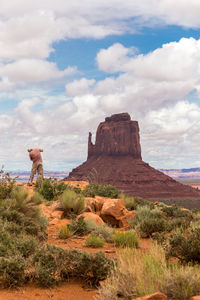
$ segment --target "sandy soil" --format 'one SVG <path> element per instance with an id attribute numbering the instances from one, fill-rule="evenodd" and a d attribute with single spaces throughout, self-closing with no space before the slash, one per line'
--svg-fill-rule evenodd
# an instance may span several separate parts
<path id="1" fill-rule="evenodd" d="M 28 285 L 20 288 L 16 290 L 0 290 L 0 300 L 34 300 L 38 299 L 39 300 L 47 300 L 51 299 L 54 300 L 90 300 L 94 299 L 95 295 L 97 294 L 97 290 L 89 290 L 82 288 L 81 283 L 74 282 L 71 282 L 60 285 L 57 287 L 51 289 L 43 288 L 44 289 L 34 286 Z"/>

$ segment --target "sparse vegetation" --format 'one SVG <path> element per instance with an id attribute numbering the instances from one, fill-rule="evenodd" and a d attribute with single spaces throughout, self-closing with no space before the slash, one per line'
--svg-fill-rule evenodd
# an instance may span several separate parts
<path id="1" fill-rule="evenodd" d="M 44 179 L 40 178 L 42 179 L 37 180 L 35 188 L 35 190 L 39 193 L 48 201 L 56 200 L 67 188 L 67 186 L 66 184 L 62 182 L 58 182 L 55 178 Z"/>
<path id="2" fill-rule="evenodd" d="M 107 185 L 103 184 L 101 185 L 93 184 L 94 183 L 87 185 L 84 191 L 83 190 L 84 196 L 89 197 L 95 197 L 96 195 L 105 197 L 114 198 L 118 198 L 118 196 L 119 192 L 118 192 L 117 188 L 114 187 L 110 185 Z"/>
<path id="3" fill-rule="evenodd" d="M 83 216 L 81 216 L 77 219 L 72 219 L 72 224 L 68 224 L 67 226 L 69 230 L 74 234 L 72 235 L 82 236 L 90 232 L 89 231 L 89 230 Z"/>
<path id="4" fill-rule="evenodd" d="M 71 250 L 67 251 L 63 249 L 57 247 L 53 245 L 45 245 L 37 252 L 34 258 L 35 266 L 35 278 L 40 285 L 49 287 L 54 285 L 60 281 L 68 278 L 72 278 L 76 277 L 80 279 L 81 277 L 87 284 L 94 285 L 98 285 L 99 281 L 104 280 L 109 273 L 112 265 L 112 261 L 105 257 L 103 253 L 89 254 L 85 252 L 75 250 Z"/>
<path id="5" fill-rule="evenodd" d="M 134 210 L 139 206 L 148 206 L 152 208 L 154 207 L 154 204 L 151 202 L 144 199 L 140 197 L 132 197 L 125 194 L 119 194 L 119 198 L 123 199 L 126 207 L 129 210 Z"/>
<path id="6" fill-rule="evenodd" d="M 63 216 L 68 217 L 73 214 L 75 215 L 80 214 L 83 210 L 85 205 L 84 198 L 81 194 L 78 194 L 72 190 L 65 190 L 63 194 L 60 197 L 59 209 L 63 211 Z"/>
<path id="7" fill-rule="evenodd" d="M 130 221 L 130 223 L 131 227 L 135 228 L 140 233 L 142 237 L 151 237 L 154 233 L 159 232 L 165 232 L 167 229 L 167 222 L 162 211 L 160 209 L 156 208 L 151 210 L 150 207 L 146 206 L 138 206 L 136 212 L 136 218 Z"/>
<path id="8" fill-rule="evenodd" d="M 85 243 L 86 247 L 96 248 L 103 247 L 104 245 L 104 241 L 105 243 L 104 239 L 100 238 L 99 236 L 94 233 L 92 233 L 88 238 L 87 236 Z"/>
<path id="9" fill-rule="evenodd" d="M 170 299 L 183 300 L 188 300 L 193 296 L 198 295 L 200 291 L 200 276 L 198 267 L 178 266 L 168 266 L 166 260 L 164 251 L 161 246 L 156 245 L 152 245 L 148 253 L 144 252 L 139 252 L 134 249 L 127 249 L 120 251 L 119 258 L 109 276 L 99 290 L 101 300 L 115 300 L 119 298 L 129 299 L 137 297 L 141 297 L 158 291 L 163 291 Z"/>
<path id="10" fill-rule="evenodd" d="M 168 255 L 170 255 L 176 257 L 181 261 L 189 262 L 198 263 L 200 262 L 200 226 L 199 224 L 195 225 L 194 223 L 194 225 L 190 227 L 186 230 L 177 229 L 175 232 L 173 232 L 169 238 L 169 251 Z"/>
<path id="11" fill-rule="evenodd" d="M 11 178 L 9 173 L 8 172 L 4 172 L 3 167 L 3 165 L 0 171 L 0 199 L 3 199 L 10 198 L 12 192 L 14 187 L 15 187 L 17 177 L 16 177 L 13 179 Z"/>
<path id="12" fill-rule="evenodd" d="M 70 227 L 64 226 L 60 228 L 58 233 L 58 237 L 61 239 L 67 239 L 72 236 L 72 233 L 70 229 L 68 228 Z"/>
<path id="13" fill-rule="evenodd" d="M 114 243 L 113 238 L 114 229 L 103 225 L 97 225 L 95 222 L 91 221 L 86 221 L 85 220 L 88 231 L 94 233 L 101 238 L 103 238 L 106 242 L 110 243 Z"/>
<path id="14" fill-rule="evenodd" d="M 119 247 L 123 248 L 128 247 L 133 248 L 137 248 L 139 244 L 139 238 L 136 232 L 137 231 L 131 230 L 130 231 L 124 232 L 115 232 L 115 234 L 113 236 L 114 243 L 116 247 Z"/>

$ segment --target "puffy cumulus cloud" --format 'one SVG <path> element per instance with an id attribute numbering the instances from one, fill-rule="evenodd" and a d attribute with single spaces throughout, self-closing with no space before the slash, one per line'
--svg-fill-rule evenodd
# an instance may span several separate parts
<path id="1" fill-rule="evenodd" d="M 151 109 L 155 109 L 166 105 L 170 102 L 186 98 L 191 91 L 195 91 L 198 98 L 200 83 L 200 40 L 182 38 L 179 42 L 173 42 L 166 44 L 159 48 L 145 55 L 139 54 L 131 53 L 132 49 L 126 48 L 122 45 L 118 44 L 113 45 L 107 49 L 101 49 L 97 55 L 97 62 L 100 69 L 106 72 L 119 72 L 120 74 L 116 77 L 111 77 L 98 82 L 95 86 L 93 90 L 97 95 L 114 95 L 123 103 L 136 110 L 145 112 Z"/>
<path id="2" fill-rule="evenodd" d="M 63 0 L 45 0 L 41 1 L 37 0 L 33 1 L 29 0 L 12 0 L 12 5 L 6 0 L 1 0 L 0 27 L 0 59 L 47 58 L 53 50 L 52 44 L 63 39 L 74 38 L 103 38 L 109 35 L 120 34 L 127 32 L 136 32 L 140 26 L 151 26 L 157 24 L 168 24 L 177 25 L 194 28 L 200 28 L 200 22 L 199 15 L 200 3 L 196 0 L 177 0 L 175 4 L 173 0 L 142 0 L 130 0 L 122 2 L 121 0 L 112 0 L 108 1 L 104 0 L 87 0 L 83 2 L 79 0 L 75 0 L 71 2 Z M 120 52 L 125 49 L 119 49 Z"/>
<path id="3" fill-rule="evenodd" d="M 101 49 L 97 55 L 96 59 L 99 69 L 108 73 L 115 73 L 121 71 L 122 71 L 123 67 L 129 63 L 129 54 L 133 54 L 133 51 L 134 53 L 136 49 L 132 48 L 127 48 L 122 45 L 123 44 L 117 43 L 106 49 Z"/>
<path id="4" fill-rule="evenodd" d="M 199 162 L 199 145 L 197 141 L 200 137 L 200 106 L 195 103 L 191 103 L 187 101 L 181 101 L 170 106 L 149 112 L 140 120 L 141 138 L 144 160 L 152 162 L 155 167 L 172 168 L 181 167 L 179 168 L 187 167 L 198 166 Z"/>
<path id="5" fill-rule="evenodd" d="M 7 86 L 10 87 L 9 83 L 10 84 L 18 83 L 25 84 L 30 82 L 34 82 L 38 83 L 49 80 L 58 79 L 75 74 L 78 70 L 74 67 L 69 67 L 62 71 L 58 69 L 55 63 L 43 60 L 37 59 L 22 59 L 11 63 L 5 64 L 0 65 L 0 75 L 2 78 L 2 85 L 3 87 Z M 1 90 L 1 84 L 0 87 Z"/>
<path id="6" fill-rule="evenodd" d="M 166 44 L 159 48 L 145 55 L 142 54 L 131 56 L 132 48 L 126 48 L 120 44 L 115 44 L 107 49 L 101 49 L 97 55 L 97 61 L 99 69 L 109 73 L 120 72 L 131 72 L 135 77 L 150 78 L 159 81 L 187 80 L 191 78 L 199 76 L 200 41 L 193 38 L 183 38 L 178 42 L 173 42 Z"/>
<path id="7" fill-rule="evenodd" d="M 113 20 L 125 20 L 133 18 L 137 18 L 137 23 L 146 23 L 144 24 L 159 22 L 170 24 L 181 25 L 187 27 L 198 27 L 200 23 L 198 12 L 200 7 L 200 4 L 198 0 L 192 0 L 188 2 L 187 0 L 178 0 L 175 2 L 172 0 L 142 0 L 144 1 L 136 0 L 127 0 L 123 2 L 119 0 L 112 0 L 108 1 L 104 0 L 86 0 L 82 2 L 79 0 L 75 0 L 71 2 L 63 0 L 42 0 L 44 1 L 37 0 L 33 1 L 27 0 L 13 0 L 11 5 L 7 0 L 1 0 L 1 14 L 6 16 L 13 17 L 30 13 L 31 12 L 40 10 L 41 14 L 47 11 L 54 11 L 57 16 L 65 16 L 69 17 L 73 15 L 81 16 L 85 19 L 89 20 L 89 23 L 97 24 L 101 22 L 105 23 L 108 22 L 111 28 L 116 28 L 117 24 L 113 24 Z"/>
<path id="8" fill-rule="evenodd" d="M 67 84 L 66 87 L 66 91 L 68 96 L 74 96 L 86 94 L 90 92 L 90 87 L 92 87 L 94 85 L 95 81 L 94 79 L 90 80 L 89 80 L 85 78 L 81 78 L 80 80 L 74 80 L 74 81 Z"/>

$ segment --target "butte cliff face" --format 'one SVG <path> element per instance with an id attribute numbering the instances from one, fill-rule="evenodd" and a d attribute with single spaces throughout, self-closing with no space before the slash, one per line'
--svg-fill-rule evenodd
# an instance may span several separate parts
<path id="1" fill-rule="evenodd" d="M 99 124 L 96 134 L 96 140 L 94 145 L 92 142 L 92 134 L 89 132 L 88 145 L 88 157 L 86 162 L 71 171 L 66 180 L 88 180 L 97 183 L 101 183 L 114 185 L 121 191 L 134 196 L 140 196 L 147 199 L 200 199 L 200 192 L 190 187 L 177 182 L 172 178 L 153 168 L 143 161 L 142 161 L 138 121 L 132 121 L 128 113 L 123 113 L 121 114 L 116 114 L 106 118 L 105 121 Z"/>

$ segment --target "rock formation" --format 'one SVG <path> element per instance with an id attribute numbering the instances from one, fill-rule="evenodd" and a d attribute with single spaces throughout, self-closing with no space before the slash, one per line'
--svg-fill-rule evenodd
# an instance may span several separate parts
<path id="1" fill-rule="evenodd" d="M 121 114 L 116 114 L 106 118 L 104 122 L 100 123 L 97 130 L 95 144 L 92 143 L 92 134 L 89 132 L 88 145 L 88 156 L 87 161 L 70 172 L 66 180 L 85 180 L 101 184 L 110 184 L 115 186 L 122 192 L 135 196 L 140 196 L 146 199 L 200 199 L 200 192 L 193 188 L 175 181 L 175 180 L 161 172 L 153 168 L 143 161 L 142 161 L 138 121 L 132 121 L 128 113 L 123 113 Z"/>

